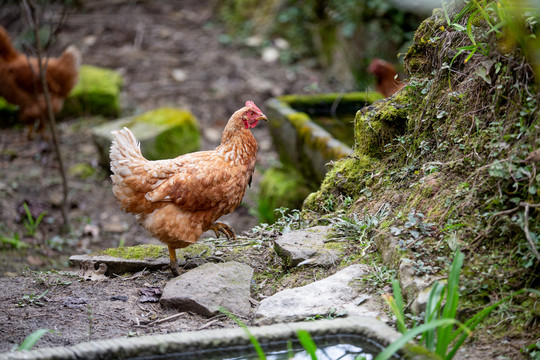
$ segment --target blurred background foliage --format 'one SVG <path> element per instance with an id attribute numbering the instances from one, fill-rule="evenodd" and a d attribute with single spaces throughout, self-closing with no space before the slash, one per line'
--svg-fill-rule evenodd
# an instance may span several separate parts
<path id="1" fill-rule="evenodd" d="M 263 2 L 252 0 L 227 0 L 214 3 L 220 19 L 224 22 L 234 40 L 244 42 L 257 36 L 261 47 L 273 46 L 282 39 L 286 41 L 287 51 L 281 51 L 280 60 L 291 63 L 308 58 L 316 59 L 317 65 L 327 68 L 329 76 L 345 84 L 364 90 L 372 81 L 366 70 L 372 58 L 381 58 L 398 65 L 398 54 L 405 52 L 412 42 L 415 30 L 423 19 L 430 15 L 431 11 L 417 7 L 400 9 L 390 0 L 271 0 Z"/>

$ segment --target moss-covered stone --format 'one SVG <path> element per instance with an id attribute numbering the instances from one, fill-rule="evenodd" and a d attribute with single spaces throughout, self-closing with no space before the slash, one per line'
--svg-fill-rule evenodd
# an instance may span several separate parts
<path id="1" fill-rule="evenodd" d="M 384 152 L 385 146 L 390 143 L 398 136 L 403 134 L 405 130 L 408 115 L 407 110 L 407 106 L 399 99 L 389 98 L 358 111 L 355 120 L 355 139 L 356 143 L 355 152 L 375 158 L 381 158 Z"/>
<path id="2" fill-rule="evenodd" d="M 154 147 L 146 147 L 146 153 L 149 159 L 157 159 L 172 158 L 182 154 L 197 151 L 200 146 L 200 135 L 198 122 L 191 112 L 185 110 L 170 108 L 160 108 L 145 113 L 135 117 L 128 123 L 127 127 L 134 126 L 137 124 L 146 124 L 164 129 L 166 131 L 160 131 L 155 139 Z"/>
<path id="3" fill-rule="evenodd" d="M 269 123 L 272 137 L 280 156 L 281 163 L 297 168 L 310 182 L 312 186 L 317 186 L 324 177 L 327 171 L 326 164 L 331 161 L 343 158 L 351 153 L 351 149 L 333 136 L 327 131 L 313 121 L 310 115 L 320 116 L 325 115 L 330 117 L 336 114 L 354 114 L 359 109 L 380 99 L 380 94 L 359 92 L 355 93 L 341 94 L 334 93 L 315 95 L 288 95 L 269 100 L 267 104 L 270 122 Z"/>
<path id="4" fill-rule="evenodd" d="M 109 69 L 101 68 L 89 65 L 82 65 L 79 71 L 79 79 L 77 84 L 66 99 L 62 110 L 58 117 L 67 116 L 98 115 L 109 117 L 114 117 L 119 116 L 121 112 L 120 101 L 120 91 L 123 81 L 122 76 L 115 71 Z"/>
<path id="5" fill-rule="evenodd" d="M 274 210 L 283 207 L 290 209 L 297 209 L 301 208 L 303 202 L 306 197 L 312 190 L 308 186 L 304 177 L 293 168 L 290 167 L 286 168 L 271 168 L 265 171 L 263 178 L 260 184 L 260 189 L 258 198 L 259 208 L 258 214 L 260 222 L 272 223 L 276 220 Z"/>
<path id="6" fill-rule="evenodd" d="M 121 119 L 103 124 L 92 129 L 93 139 L 99 150 L 100 154 L 100 161 L 103 166 L 108 168 L 109 160 L 109 150 L 113 137 L 111 131 L 128 127 L 140 142 L 143 155 L 150 160 L 166 159 L 171 158 L 198 150 L 200 145 L 200 134 L 198 125 L 198 121 L 189 110 L 169 108 L 160 108 L 140 115 L 135 117 Z"/>
<path id="7" fill-rule="evenodd" d="M 325 178 L 319 190 L 314 193 L 309 195 L 304 202 L 303 209 L 321 212 L 327 212 L 337 210 L 336 205 L 339 205 L 339 198 L 349 197 L 352 198 L 358 198 L 364 188 L 366 181 L 365 176 L 376 169 L 379 163 L 376 159 L 371 158 L 365 155 L 358 156 L 350 156 L 336 162 Z"/>

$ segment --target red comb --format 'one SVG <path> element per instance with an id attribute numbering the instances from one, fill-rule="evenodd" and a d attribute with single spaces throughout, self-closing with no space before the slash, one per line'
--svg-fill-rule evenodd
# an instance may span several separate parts
<path id="1" fill-rule="evenodd" d="M 256 106 L 254 102 L 250 100 L 251 101 L 246 101 L 245 105 L 246 107 L 250 107 L 262 114 L 262 111 Z"/>

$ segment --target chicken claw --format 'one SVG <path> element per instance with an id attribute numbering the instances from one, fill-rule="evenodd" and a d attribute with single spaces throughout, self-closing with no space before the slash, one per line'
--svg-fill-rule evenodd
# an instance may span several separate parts
<path id="1" fill-rule="evenodd" d="M 179 275 L 177 258 L 176 255 L 176 249 L 170 246 L 168 246 L 170 257 L 170 266 L 169 264 L 172 273 L 175 277 Z"/>
<path id="2" fill-rule="evenodd" d="M 220 234 L 222 234 L 226 237 L 228 241 L 237 239 L 236 235 L 233 229 L 228 225 L 224 223 L 220 222 L 214 222 L 212 226 L 211 225 L 210 230 L 213 230 L 216 236 L 216 238 L 219 238 Z"/>

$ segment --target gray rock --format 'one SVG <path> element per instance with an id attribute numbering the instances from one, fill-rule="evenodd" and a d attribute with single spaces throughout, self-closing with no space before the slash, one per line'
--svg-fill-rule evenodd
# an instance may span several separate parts
<path id="1" fill-rule="evenodd" d="M 174 308 L 183 312 L 190 311 L 208 317 L 216 315 L 220 307 L 224 307 L 232 313 L 237 315 L 246 316 L 251 312 L 250 297 L 250 286 L 253 273 L 253 269 L 247 265 L 232 261 L 218 264 L 205 264 L 182 275 L 168 282 L 165 287 L 160 302 L 163 307 Z"/>
<path id="2" fill-rule="evenodd" d="M 325 316 L 331 313 L 337 314 L 342 313 L 352 316 L 365 316 L 386 319 L 384 312 L 370 295 L 360 293 L 355 285 L 355 280 L 367 274 L 369 267 L 363 264 L 357 264 L 348 267 L 327 278 L 302 287 L 284 290 L 266 299 L 262 300 L 255 313 L 256 323 L 261 324 L 267 324 L 279 322 L 289 322 L 303 320 L 309 317 Z"/>
<path id="3" fill-rule="evenodd" d="M 407 302 L 411 303 L 412 302 L 419 297 L 418 302 L 414 307 L 414 310 L 420 312 L 424 310 L 426 305 L 430 287 L 436 279 L 435 276 L 429 275 L 417 276 L 414 271 L 413 263 L 410 259 L 402 258 L 398 270 L 401 288 L 403 295 Z"/>
<path id="4" fill-rule="evenodd" d="M 326 266 L 333 266 L 339 259 L 342 253 L 336 248 L 330 248 L 324 244 L 327 239 L 328 227 L 322 226 L 318 226 L 304 230 L 299 230 L 286 233 L 277 239 L 274 246 L 276 253 L 280 256 L 287 267 L 294 267 L 303 264 Z"/>

